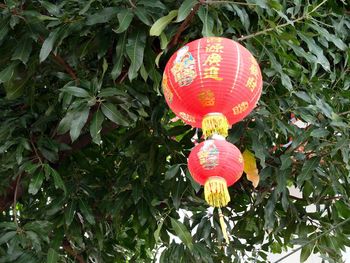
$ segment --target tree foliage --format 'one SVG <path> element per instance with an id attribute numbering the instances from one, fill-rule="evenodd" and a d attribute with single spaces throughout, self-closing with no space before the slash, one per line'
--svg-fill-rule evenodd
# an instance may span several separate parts
<path id="1" fill-rule="evenodd" d="M 311 242 L 305 243 L 349 217 L 350 134 L 349 11 L 347 1 L 305 1 L 249 0 L 242 2 L 207 0 L 164 1 L 156 0 L 22 1 L 8 0 L 0 4 L 0 194 L 0 262 L 149 262 L 159 257 L 161 262 L 267 262 L 267 252 L 277 253 L 297 245 L 302 245 L 301 260 L 305 260 L 312 253 L 320 253 L 327 262 L 341 262 L 341 251 L 349 245 L 350 222 Z M 256 190 L 245 177 L 230 189 L 232 200 L 225 212 L 231 243 L 224 247 L 218 216 L 204 203 L 202 189 L 191 179 L 186 166 L 186 159 L 193 145 L 192 137 L 200 132 L 174 119 L 165 102 L 160 87 L 162 72 L 170 55 L 185 43 L 203 36 L 222 36 L 238 40 L 254 54 L 262 68 L 264 83 L 263 94 L 258 106 L 251 115 L 231 129 L 228 139 L 242 150 L 252 151 L 259 162 L 260 183 Z M 306 129 L 299 128 L 290 122 L 291 114 L 309 125 Z M 303 196 L 294 196 L 289 192 L 292 186 L 299 189 Z"/>

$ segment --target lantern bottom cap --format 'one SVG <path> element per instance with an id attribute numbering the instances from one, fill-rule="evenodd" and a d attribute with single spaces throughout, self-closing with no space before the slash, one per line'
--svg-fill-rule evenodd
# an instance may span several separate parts
<path id="1" fill-rule="evenodd" d="M 209 113 L 203 117 L 202 124 L 202 128 L 205 139 L 206 138 L 210 137 L 216 134 L 225 137 L 229 136 L 228 135 L 229 124 L 226 117 L 221 113 Z"/>
<path id="2" fill-rule="evenodd" d="M 230 196 L 228 190 L 226 181 L 224 178 L 217 176 L 213 177 L 210 177 L 206 182 L 204 186 L 204 189 L 205 199 L 208 204 L 213 207 L 222 207 L 226 206 L 229 202 L 230 200 Z"/>

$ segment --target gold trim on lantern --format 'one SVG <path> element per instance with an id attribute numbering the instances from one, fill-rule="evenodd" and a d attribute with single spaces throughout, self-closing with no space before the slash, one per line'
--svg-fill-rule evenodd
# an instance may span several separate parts
<path id="1" fill-rule="evenodd" d="M 226 137 L 228 136 L 228 132 L 229 126 L 227 119 L 222 113 L 210 113 L 206 115 L 205 115 L 202 121 L 202 126 L 204 137 L 207 138 L 215 134 L 222 135 L 220 136 Z"/>
<path id="2" fill-rule="evenodd" d="M 221 177 L 216 176 L 212 177 L 209 177 L 204 186 L 204 190 L 205 198 L 206 202 L 211 206 L 216 207 L 222 207 L 226 206 L 229 202 L 230 201 L 230 197 L 227 186 L 226 180 Z"/>

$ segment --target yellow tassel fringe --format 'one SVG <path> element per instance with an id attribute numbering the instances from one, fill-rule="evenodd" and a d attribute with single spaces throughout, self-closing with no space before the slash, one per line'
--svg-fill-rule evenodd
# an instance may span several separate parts
<path id="1" fill-rule="evenodd" d="M 217 134 L 226 137 L 228 136 L 228 132 L 229 126 L 228 122 L 226 118 L 223 114 L 219 113 L 212 113 L 205 115 L 202 121 L 202 128 L 205 139 L 215 134 Z"/>
<path id="2" fill-rule="evenodd" d="M 219 218 L 220 224 L 223 236 L 227 244 L 229 244 L 229 239 L 228 237 L 226 223 L 224 221 L 224 216 L 222 212 L 220 207 L 218 208 Z"/>
<path id="3" fill-rule="evenodd" d="M 230 201 L 230 197 L 228 192 L 226 180 L 224 178 L 218 177 L 210 177 L 206 182 L 204 186 L 204 189 L 205 199 L 210 206 L 217 207 L 222 207 L 226 206 L 229 202 Z"/>

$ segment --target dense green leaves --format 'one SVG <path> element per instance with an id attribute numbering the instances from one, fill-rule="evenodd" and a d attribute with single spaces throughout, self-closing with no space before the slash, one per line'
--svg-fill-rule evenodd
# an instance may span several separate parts
<path id="1" fill-rule="evenodd" d="M 318 253 L 328 262 L 342 262 L 341 254 L 349 245 L 349 221 L 322 237 L 317 236 L 349 217 L 350 127 L 350 107 L 349 43 L 350 21 L 344 1 L 262 1 L 252 0 L 242 3 L 226 1 L 151 1 L 147 0 L 81 1 L 68 0 L 42 1 L 5 1 L 0 7 L 0 262 L 154 262 L 270 262 L 270 253 L 279 253 L 301 246 L 300 261 L 306 260 L 312 253 Z M 186 166 L 188 154 L 196 142 L 201 140 L 201 132 L 177 120 L 166 104 L 160 88 L 163 71 L 170 56 L 183 45 L 202 36 L 221 36 L 237 40 L 255 56 L 261 68 L 264 81 L 263 94 L 255 110 L 241 122 L 234 124 L 227 138 L 243 152 L 245 148 L 254 153 L 260 177 L 259 185 L 255 190 L 245 176 L 229 189 L 232 202 L 223 210 L 231 243 L 224 244 L 217 213 L 208 207 L 203 199 L 203 188 L 193 180 Z M 195 14 L 187 19 L 193 9 Z"/>

